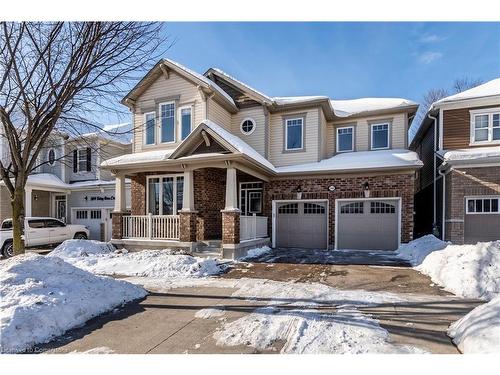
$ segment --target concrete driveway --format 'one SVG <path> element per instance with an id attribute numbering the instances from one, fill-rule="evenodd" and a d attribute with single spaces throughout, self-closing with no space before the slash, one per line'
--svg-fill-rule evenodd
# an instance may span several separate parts
<path id="1" fill-rule="evenodd" d="M 269 350 L 259 351 L 249 346 L 218 346 L 213 337 L 214 332 L 221 327 L 223 321 L 230 322 L 242 317 L 267 304 L 269 300 L 257 298 L 250 301 L 245 299 L 232 296 L 235 289 L 208 286 L 178 288 L 163 292 L 151 288 L 148 296 L 141 301 L 131 303 L 118 310 L 91 320 L 85 326 L 71 331 L 53 342 L 36 348 L 40 352 L 57 353 L 80 352 L 149 353 L 278 353 L 285 343 L 276 341 Z M 409 268 L 356 265 L 349 266 L 272 263 L 236 263 L 231 270 L 217 279 L 226 280 L 248 278 L 259 278 L 291 282 L 320 282 L 340 289 L 378 291 L 387 291 L 397 293 L 410 293 L 433 297 L 424 302 L 412 303 L 389 303 L 358 309 L 379 320 L 381 326 L 388 330 L 394 343 L 413 345 L 434 353 L 459 353 L 445 333 L 448 326 L 478 305 L 479 301 L 462 299 L 454 297 L 432 284 L 429 278 Z M 222 307 L 226 310 L 224 318 L 201 319 L 194 316 L 199 310 L 213 306 Z M 334 311 L 336 306 L 321 306 Z"/>

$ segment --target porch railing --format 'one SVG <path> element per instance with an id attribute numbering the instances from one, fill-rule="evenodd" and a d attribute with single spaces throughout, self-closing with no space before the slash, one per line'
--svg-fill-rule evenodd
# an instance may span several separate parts
<path id="1" fill-rule="evenodd" d="M 268 218 L 263 216 L 255 216 L 257 215 L 249 216 L 244 216 L 243 214 L 240 218 L 240 239 L 241 241 L 268 237 L 268 231 L 267 233 L 268 223 Z"/>
<path id="2" fill-rule="evenodd" d="M 175 240 L 179 239 L 179 215 L 154 215 L 150 214 L 148 215 L 141 215 L 123 216 L 123 225 L 122 238 L 127 239 L 154 239 Z"/>

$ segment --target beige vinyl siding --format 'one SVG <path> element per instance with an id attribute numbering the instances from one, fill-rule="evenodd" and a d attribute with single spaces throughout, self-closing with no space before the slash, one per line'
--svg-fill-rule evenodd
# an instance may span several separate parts
<path id="1" fill-rule="evenodd" d="M 319 142 L 321 146 L 320 155 L 322 159 L 327 158 L 330 156 L 328 146 L 328 135 L 327 124 L 326 119 L 322 110 L 321 109 L 319 110 L 320 116 L 320 128 L 321 130 Z"/>
<path id="2" fill-rule="evenodd" d="M 336 151 L 335 126 L 331 123 L 327 123 L 326 126 L 326 132 L 325 136 L 326 144 L 326 150 L 327 158 L 332 157 Z"/>
<path id="3" fill-rule="evenodd" d="M 231 132 L 239 137 L 262 155 L 265 156 L 265 150 L 266 142 L 265 138 L 266 134 L 265 127 L 265 118 L 263 106 L 259 106 L 241 110 L 232 116 L 231 123 Z M 240 126 L 242 121 L 248 118 L 254 119 L 255 125 L 255 130 L 251 134 L 247 135 L 241 132 Z"/>
<path id="4" fill-rule="evenodd" d="M 194 128 L 205 118 L 205 103 L 200 92 L 195 84 L 174 72 L 171 70 L 168 80 L 162 75 L 139 97 L 136 106 L 134 116 L 134 152 L 139 152 L 154 149 L 169 149 L 177 147 L 180 142 L 165 144 L 161 144 L 157 138 L 157 145 L 152 145 L 144 146 L 143 136 L 144 130 L 144 111 L 148 112 L 154 110 L 158 113 L 158 102 L 165 98 L 180 96 L 177 104 L 175 116 L 176 120 L 176 132 L 178 128 L 179 117 L 178 108 L 185 105 L 191 105 L 193 109 L 192 119 Z M 157 118 L 156 125 L 158 129 L 161 125 Z"/>
<path id="5" fill-rule="evenodd" d="M 231 131 L 231 114 L 214 100 L 210 98 L 207 100 L 208 118 L 210 120 L 229 131 Z"/>
<path id="6" fill-rule="evenodd" d="M 304 163 L 315 162 L 319 160 L 319 125 L 320 121 L 317 108 L 270 114 L 270 151 L 269 160 L 277 167 Z M 304 128 L 305 136 L 305 143 L 304 141 L 305 150 L 298 152 L 284 152 L 284 126 L 283 115 L 285 118 L 295 114 L 299 115 L 306 113 Z"/>
<path id="7" fill-rule="evenodd" d="M 4 220 L 5 219 L 12 217 L 12 211 L 11 207 L 10 194 L 6 186 L 0 186 L 0 222 Z"/>
<path id="8" fill-rule="evenodd" d="M 101 163 L 106 160 L 119 156 L 131 153 L 131 146 L 120 147 L 112 144 L 101 143 L 100 156 L 100 161 Z M 101 168 L 100 171 L 100 180 L 114 180 L 110 170 L 106 170 Z"/>

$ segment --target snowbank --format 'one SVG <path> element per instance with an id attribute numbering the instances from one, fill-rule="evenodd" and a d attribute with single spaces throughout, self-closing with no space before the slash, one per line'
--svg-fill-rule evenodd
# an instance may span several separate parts
<path id="1" fill-rule="evenodd" d="M 143 288 L 126 282 L 98 276 L 77 268 L 56 257 L 46 257 L 35 254 L 27 254 L 0 261 L 0 351 L 6 353 L 10 353 L 28 350 L 37 344 L 47 342 L 68 330 L 83 324 L 88 320 L 127 302 L 144 297 L 147 293 Z"/>
<path id="2" fill-rule="evenodd" d="M 93 240 L 89 240 L 71 239 L 72 240 L 67 240 L 58 246 L 50 253 L 47 255 L 50 257 L 57 256 L 55 257 L 65 258 L 84 257 L 89 255 L 104 254 L 108 254 L 113 253 L 116 249 L 111 243 L 107 243 Z"/>
<path id="3" fill-rule="evenodd" d="M 267 246 L 263 246 L 265 247 L 255 248 L 248 251 L 246 256 L 239 259 L 239 260 L 243 261 L 248 260 L 259 257 L 267 253 L 271 252 L 271 248 Z"/>
<path id="4" fill-rule="evenodd" d="M 453 338 L 454 342 L 463 353 L 500 353 L 500 295 L 489 302 L 476 308 L 461 319 L 451 325 L 448 331 L 448 335 Z"/>
<path id="5" fill-rule="evenodd" d="M 431 253 L 437 250 L 443 249 L 447 246 L 446 242 L 440 240 L 432 235 L 426 235 L 410 242 L 406 244 L 402 244 L 397 251 L 398 256 L 407 260 L 414 266 L 421 264 L 425 258 Z"/>

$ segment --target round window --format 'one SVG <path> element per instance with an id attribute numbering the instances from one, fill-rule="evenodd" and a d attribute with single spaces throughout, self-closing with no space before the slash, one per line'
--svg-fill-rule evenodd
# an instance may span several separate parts
<path id="1" fill-rule="evenodd" d="M 48 162 L 51 166 L 54 165 L 55 161 L 55 151 L 54 149 L 50 149 L 48 153 Z"/>
<path id="2" fill-rule="evenodd" d="M 248 135 L 252 133 L 255 129 L 255 123 L 253 119 L 246 118 L 248 119 L 244 119 L 241 124 L 241 132 L 244 134 Z"/>

